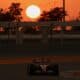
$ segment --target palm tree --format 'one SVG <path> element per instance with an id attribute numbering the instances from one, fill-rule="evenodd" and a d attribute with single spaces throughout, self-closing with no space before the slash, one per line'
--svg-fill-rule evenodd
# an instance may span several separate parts
<path id="1" fill-rule="evenodd" d="M 0 11 L 0 21 L 10 21 L 8 22 L 17 21 L 21 21 L 22 17 L 21 15 L 22 9 L 21 7 L 20 9 L 20 3 L 12 3 L 8 9 L 7 11 L 6 11 L 1 8 Z M 5 28 L 5 32 L 6 30 L 8 33 L 9 28 Z"/>
<path id="2" fill-rule="evenodd" d="M 37 20 L 40 21 L 62 21 L 64 16 L 68 15 L 65 13 L 67 12 L 62 9 L 64 8 L 59 7 L 55 7 L 57 8 L 52 9 L 49 11 L 48 12 L 44 11 L 41 15 L 41 17 Z"/>
<path id="3" fill-rule="evenodd" d="M 21 15 L 22 9 L 21 7 L 20 9 L 20 3 L 12 3 L 10 7 L 9 7 L 7 11 L 6 11 L 1 8 L 0 9 L 0 21 L 21 21 L 22 17 Z"/>
<path id="4" fill-rule="evenodd" d="M 12 3 L 10 7 L 7 9 L 9 9 L 9 13 L 15 18 L 15 21 L 21 21 L 22 18 L 21 13 L 23 9 L 21 8 L 20 7 L 20 3 Z"/>
<path id="5" fill-rule="evenodd" d="M 64 16 L 68 15 L 67 14 L 65 10 L 64 12 L 64 9 L 61 7 L 56 7 L 47 12 L 45 10 L 41 15 L 41 16 L 38 20 L 39 22 L 48 21 L 58 21 L 62 22 L 64 18 Z M 51 35 L 52 35 L 53 31 L 53 27 L 49 26 L 51 27 L 49 29 L 51 30 L 49 30 Z M 54 28 L 55 29 L 58 27 L 56 26 Z M 59 27 L 58 30 L 60 28 L 61 29 L 63 28 Z"/>

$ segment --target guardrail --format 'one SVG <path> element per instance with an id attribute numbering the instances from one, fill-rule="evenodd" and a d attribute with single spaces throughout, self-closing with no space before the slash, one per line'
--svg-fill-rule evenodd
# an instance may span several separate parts
<path id="1" fill-rule="evenodd" d="M 16 35 L 13 36 L 13 34 L 12 36 L 10 31 L 8 37 L 6 34 L 5 36 L 1 35 L 0 38 L 4 38 L 2 39 L 7 38 L 16 38 L 16 43 L 18 44 L 22 44 L 23 43 L 23 39 L 26 38 L 32 38 L 30 39 L 35 38 L 41 38 L 43 43 L 47 42 L 49 40 L 47 39 L 51 37 L 54 38 L 61 38 L 62 42 L 64 38 L 80 38 L 80 34 L 75 35 L 71 34 L 73 35 L 64 34 L 62 30 L 61 33 L 57 35 L 56 34 L 54 35 L 49 35 L 48 32 L 49 29 L 52 29 L 52 27 L 57 26 L 62 26 L 64 28 L 66 26 L 80 26 L 80 21 L 70 21 L 64 22 L 50 21 L 46 21 L 44 22 L 0 22 L 0 25 L 4 27 L 10 28 L 15 27 L 16 29 Z M 37 26 L 41 26 L 41 31 L 42 31 L 41 35 L 36 35 L 38 36 L 34 35 L 36 36 L 32 35 L 22 35 L 24 34 L 17 29 L 20 27 L 28 27 L 29 26 L 33 26 L 33 27 Z"/>

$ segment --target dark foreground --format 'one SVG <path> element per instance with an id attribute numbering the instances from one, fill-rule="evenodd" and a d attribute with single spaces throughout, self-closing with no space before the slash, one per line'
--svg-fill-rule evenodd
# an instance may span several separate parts
<path id="1" fill-rule="evenodd" d="M 0 64 L 0 80 L 45 80 L 43 79 L 48 80 L 80 80 L 80 64 L 61 64 L 59 70 L 60 68 L 59 76 L 45 76 L 47 75 L 43 76 L 39 76 L 35 75 L 36 76 L 30 76 L 28 73 L 28 69 L 27 64 L 3 64 L 5 65 Z"/>
<path id="2" fill-rule="evenodd" d="M 0 80 L 45 80 L 43 79 L 48 80 L 80 80 L 80 60 L 79 56 L 70 57 L 71 55 L 73 56 L 74 55 L 80 55 L 80 42 L 79 38 L 78 40 L 62 40 L 62 41 L 58 39 L 52 39 L 54 40 L 49 40 L 48 43 L 43 44 L 41 40 L 24 40 L 22 45 L 17 45 L 15 40 L 0 40 Z M 56 63 L 59 65 L 59 76 L 32 76 L 28 75 L 28 71 L 27 64 L 28 66 L 27 62 L 33 62 L 29 59 L 27 58 L 32 57 L 35 56 L 33 57 L 40 56 L 52 56 L 50 57 L 54 56 L 53 58 L 49 58 L 53 60 L 53 64 Z M 69 57 L 67 57 L 64 55 L 68 55 Z M 59 56 L 63 56 L 63 57 L 60 58 Z M 56 56 L 58 57 L 55 57 Z"/>
<path id="3" fill-rule="evenodd" d="M 49 56 L 47 55 L 52 56 L 56 55 L 54 56 L 61 55 L 80 55 L 80 39 L 70 40 L 72 39 L 69 40 L 65 39 L 67 40 L 54 39 L 53 40 L 49 40 L 48 42 L 43 44 L 41 40 L 24 40 L 22 45 L 17 45 L 15 40 L 0 40 L 0 56 L 3 57 L 17 57 L 32 56 Z"/>

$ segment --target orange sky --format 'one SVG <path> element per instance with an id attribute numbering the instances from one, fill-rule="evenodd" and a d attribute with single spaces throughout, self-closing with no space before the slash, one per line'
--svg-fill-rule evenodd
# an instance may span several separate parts
<path id="1" fill-rule="evenodd" d="M 43 11 L 44 10 L 48 10 L 53 7 L 60 6 L 62 6 L 62 0 L 0 0 L 0 8 L 4 8 L 4 9 L 8 7 L 12 2 L 20 2 L 21 3 L 21 7 L 24 9 L 23 14 L 23 20 L 28 21 L 33 19 L 30 19 L 26 16 L 25 11 L 26 7 L 28 7 L 30 5 L 34 4 L 38 5 L 41 9 Z M 71 19 L 77 17 L 78 14 L 80 10 L 80 0 L 66 0 L 66 10 L 68 11 L 69 17 L 67 17 L 67 19 Z"/>

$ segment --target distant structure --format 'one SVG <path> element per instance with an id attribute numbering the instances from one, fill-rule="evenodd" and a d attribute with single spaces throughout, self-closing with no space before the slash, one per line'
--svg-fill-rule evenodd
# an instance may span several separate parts
<path id="1" fill-rule="evenodd" d="M 63 0 L 63 9 L 65 12 L 65 0 Z M 65 15 L 63 18 L 63 21 L 65 21 Z"/>

